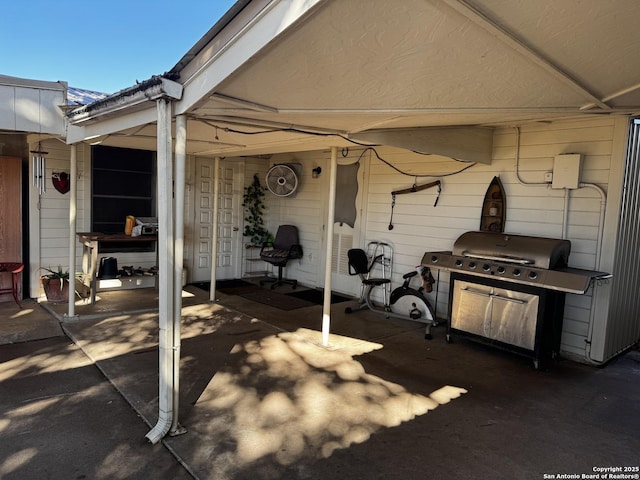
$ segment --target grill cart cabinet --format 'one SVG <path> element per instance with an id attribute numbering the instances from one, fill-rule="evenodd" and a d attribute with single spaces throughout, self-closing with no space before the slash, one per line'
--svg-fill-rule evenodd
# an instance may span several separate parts
<path id="1" fill-rule="evenodd" d="M 500 281 L 488 279 L 478 283 L 475 277 L 452 272 L 451 277 L 449 322 L 446 341 L 451 341 L 451 335 L 464 336 L 500 347 L 531 358 L 536 368 L 540 368 L 549 360 L 558 356 L 560 346 L 565 295 L 559 292 L 521 285 L 506 284 Z"/>

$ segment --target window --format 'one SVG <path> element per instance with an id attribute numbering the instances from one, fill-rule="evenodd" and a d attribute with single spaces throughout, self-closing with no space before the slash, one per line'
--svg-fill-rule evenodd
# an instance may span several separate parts
<path id="1" fill-rule="evenodd" d="M 127 215 L 132 215 L 136 217 L 152 217 L 156 216 L 155 199 L 155 153 L 150 151 L 100 146 L 92 146 L 92 231 L 110 234 L 115 233 L 123 233 Z M 118 245 L 118 251 L 152 251 L 154 247 L 153 242 L 141 244 L 137 242 L 130 246 Z"/>

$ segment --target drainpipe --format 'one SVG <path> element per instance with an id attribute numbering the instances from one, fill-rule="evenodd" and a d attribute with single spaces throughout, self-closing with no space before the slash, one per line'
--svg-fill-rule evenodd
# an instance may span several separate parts
<path id="1" fill-rule="evenodd" d="M 173 342 L 173 296 L 174 278 L 173 255 L 174 251 L 173 242 L 173 216 L 172 207 L 173 177 L 171 157 L 172 153 L 171 120 L 171 102 L 164 98 L 156 100 L 157 114 L 157 171 L 158 221 L 159 233 L 157 242 L 159 265 L 158 279 L 159 287 L 159 406 L 158 421 L 151 431 L 147 433 L 146 438 L 154 444 L 161 440 L 170 429 L 173 421 L 174 409 L 173 401 L 174 395 L 174 380 L 173 361 L 174 357 Z"/>
<path id="2" fill-rule="evenodd" d="M 77 188 L 76 184 L 77 178 L 77 145 L 72 143 L 70 153 L 70 195 L 69 218 L 69 283 L 68 314 L 68 318 L 73 318 L 75 315 L 75 282 L 76 260 L 76 231 L 77 209 Z"/>
<path id="3" fill-rule="evenodd" d="M 187 121 L 185 115 L 177 115 L 176 120 L 175 171 L 175 229 L 174 252 L 174 304 L 173 327 L 173 409 L 174 413 L 170 432 L 171 436 L 187 433 L 185 429 L 178 424 L 179 401 L 179 380 L 181 352 L 181 324 L 183 264 L 184 256 L 184 206 L 185 188 L 186 136 Z"/>
<path id="4" fill-rule="evenodd" d="M 330 327 L 331 290 L 332 268 L 333 236 L 334 230 L 335 208 L 335 200 L 337 169 L 337 147 L 331 147 L 330 179 L 329 200 L 327 219 L 326 242 L 325 275 L 324 288 L 323 309 L 322 332 L 322 342 L 324 346 L 328 346 Z"/>
<path id="5" fill-rule="evenodd" d="M 212 235 L 212 240 L 210 288 L 210 295 L 209 299 L 212 303 L 215 301 L 216 291 L 216 272 L 217 260 L 218 224 L 218 214 L 219 180 L 219 171 L 220 157 L 216 156 L 214 160 L 214 178 L 213 201 Z"/>

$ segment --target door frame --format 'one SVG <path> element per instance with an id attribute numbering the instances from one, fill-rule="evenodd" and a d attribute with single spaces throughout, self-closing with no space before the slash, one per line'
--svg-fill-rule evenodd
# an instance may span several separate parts
<path id="1" fill-rule="evenodd" d="M 243 159 L 220 159 L 220 168 L 231 166 L 235 169 L 232 184 L 232 197 L 233 201 L 232 226 L 234 233 L 232 239 L 232 269 L 230 275 L 235 278 L 239 278 L 242 271 L 242 230 L 243 218 L 241 205 L 244 186 L 245 163 Z M 201 278 L 195 279 L 198 240 L 196 232 L 198 228 L 197 214 L 198 190 L 198 161 L 210 161 L 213 169 L 214 160 L 207 157 L 194 157 L 190 159 L 192 163 L 190 170 L 192 176 L 189 211 L 188 216 L 190 224 L 186 230 L 191 231 L 188 241 L 189 260 L 188 265 L 190 282 L 199 281 L 208 281 L 211 273 L 211 267 L 217 263 L 215 257 L 218 251 L 218 245 L 211 245 L 209 256 L 209 272 L 206 279 Z M 222 277 L 218 273 L 219 267 L 216 271 L 216 278 Z M 219 217 L 215 228 L 219 228 Z M 218 178 L 214 172 L 214 179 Z"/>

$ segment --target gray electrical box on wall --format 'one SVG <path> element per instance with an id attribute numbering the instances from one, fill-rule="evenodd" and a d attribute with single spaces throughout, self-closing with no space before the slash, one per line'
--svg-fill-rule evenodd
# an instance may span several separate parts
<path id="1" fill-rule="evenodd" d="M 562 154 L 554 157 L 553 177 L 552 181 L 551 188 L 556 189 L 577 189 L 579 185 L 580 169 L 582 157 L 582 154 Z"/>

